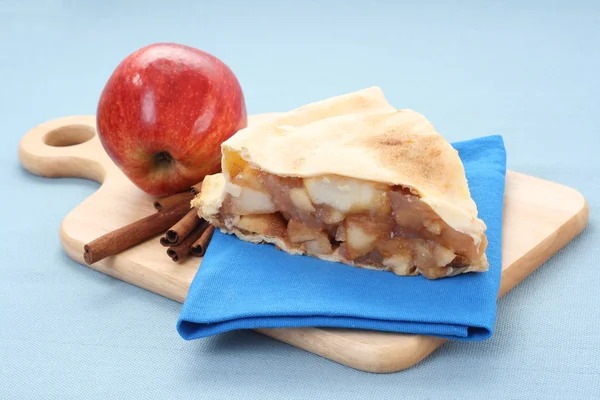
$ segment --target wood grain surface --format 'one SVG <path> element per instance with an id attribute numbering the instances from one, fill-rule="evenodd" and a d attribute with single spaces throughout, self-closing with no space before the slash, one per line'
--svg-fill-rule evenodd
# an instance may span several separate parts
<path id="1" fill-rule="evenodd" d="M 30 130 L 21 140 L 19 154 L 22 165 L 33 174 L 50 178 L 65 177 L 77 177 L 89 179 L 102 183 L 101 187 L 66 216 L 59 229 L 60 241 L 66 253 L 77 262 L 87 266 L 83 258 L 84 244 L 110 231 L 155 212 L 153 205 L 154 198 L 137 189 L 114 164 L 103 150 L 95 131 L 95 115 L 66 117 L 46 122 Z M 580 193 L 571 188 L 508 170 L 506 180 L 505 203 L 503 226 L 503 269 L 499 296 L 504 295 L 582 231 L 588 223 L 588 204 Z M 359 370 L 380 373 L 396 372 L 411 367 L 436 350 L 445 340 L 427 336 L 340 329 L 292 328 L 286 329 L 257 329 L 258 332 Z M 193 256 L 180 263 L 171 262 L 157 237 L 92 265 L 94 269 L 116 278 L 179 302 L 184 302 L 190 284 L 202 260 Z M 256 119 L 259 115 L 250 117 L 250 125 Z"/>

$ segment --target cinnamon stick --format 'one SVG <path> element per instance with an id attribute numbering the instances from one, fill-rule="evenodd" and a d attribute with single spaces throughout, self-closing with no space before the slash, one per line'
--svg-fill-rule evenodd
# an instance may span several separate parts
<path id="1" fill-rule="evenodd" d="M 197 241 L 191 246 L 190 253 L 197 257 L 205 256 L 204 255 L 214 232 L 214 225 L 209 225 L 205 230 Z"/>
<path id="2" fill-rule="evenodd" d="M 166 237 L 166 242 L 170 243 L 170 245 L 176 245 L 192 231 L 196 225 L 200 222 L 200 218 L 196 209 L 191 209 L 185 216 L 166 232 L 165 239 Z"/>
<path id="3" fill-rule="evenodd" d="M 165 231 L 183 217 L 190 210 L 190 206 L 186 201 L 159 213 L 155 213 L 108 233 L 88 243 L 84 247 L 84 259 L 87 264 L 92 264 L 105 258 L 119 253 L 131 247 L 147 240 L 160 233 Z"/>
<path id="4" fill-rule="evenodd" d="M 191 191 L 195 197 L 197 195 L 201 192 L 203 182 L 199 182 L 191 187 Z"/>
<path id="5" fill-rule="evenodd" d="M 154 202 L 154 206 L 157 211 L 162 211 L 168 208 L 172 207 L 181 203 L 189 203 L 195 195 L 190 191 L 186 191 L 184 192 L 176 193 L 176 194 L 158 199 Z"/>
<path id="6" fill-rule="evenodd" d="M 167 253 L 175 263 L 189 255 L 191 247 L 200 237 L 209 225 L 206 221 L 202 219 L 194 228 L 179 244 L 171 246 L 167 251 Z"/>

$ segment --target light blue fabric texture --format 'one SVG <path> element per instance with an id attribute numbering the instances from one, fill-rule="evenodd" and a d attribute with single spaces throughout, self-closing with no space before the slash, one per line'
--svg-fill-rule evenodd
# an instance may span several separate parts
<path id="1" fill-rule="evenodd" d="M 284 328 L 313 326 L 361 329 L 430 335 L 457 340 L 480 340 L 489 338 L 492 334 L 496 315 L 496 303 L 500 279 L 502 224 L 505 177 L 506 152 L 501 136 L 490 136 L 454 144 L 463 163 L 472 196 L 478 208 L 479 216 L 487 224 L 489 272 L 481 273 L 469 273 L 445 279 L 431 280 L 422 277 L 401 277 L 388 272 L 374 271 L 321 260 L 306 256 L 293 256 L 266 244 L 257 245 L 239 240 L 235 236 L 216 232 L 190 288 L 178 321 L 177 329 L 184 339 L 195 339 L 237 329 L 262 328 Z"/>
<path id="2" fill-rule="evenodd" d="M 600 156 L 600 2 L 591 0 L 418 1 L 382 0 L 213 0 L 104 0 L 0 0 L 0 400 L 249 399 L 409 399 L 506 400 L 557 399 L 596 400 L 600 398 Z M 590 206 L 590 223 L 585 231 L 499 300 L 493 336 L 486 340 L 466 342 L 450 340 L 413 368 L 387 375 L 363 373 L 249 330 L 238 330 L 186 342 L 175 329 L 182 305 L 73 262 L 62 250 L 57 232 L 65 215 L 98 189 L 99 184 L 81 179 L 48 179 L 32 175 L 19 167 L 18 141 L 30 128 L 56 117 L 95 113 L 100 92 L 113 69 L 124 57 L 141 46 L 158 41 L 176 41 L 206 50 L 226 61 L 241 81 L 250 115 L 289 110 L 304 104 L 378 84 L 392 105 L 422 112 L 447 139 L 453 143 L 490 135 L 502 135 L 507 149 L 507 169 L 570 186 L 584 195 Z"/>

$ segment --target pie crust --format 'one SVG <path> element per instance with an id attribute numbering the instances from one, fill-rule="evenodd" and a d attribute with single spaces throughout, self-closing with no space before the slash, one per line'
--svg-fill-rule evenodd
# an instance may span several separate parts
<path id="1" fill-rule="evenodd" d="M 234 234 L 242 240 L 255 243 L 271 243 L 289 254 L 302 254 L 358 267 L 390 271 L 398 275 L 422 275 L 431 279 L 487 270 L 485 224 L 477 215 L 477 207 L 470 195 L 464 168 L 456 150 L 438 133 L 424 116 L 410 109 L 396 110 L 387 101 L 378 86 L 306 105 L 285 113 L 272 114 L 249 120 L 249 125 L 222 144 L 222 173 L 205 177 L 201 193 L 191 201 L 200 215 L 225 233 Z"/>

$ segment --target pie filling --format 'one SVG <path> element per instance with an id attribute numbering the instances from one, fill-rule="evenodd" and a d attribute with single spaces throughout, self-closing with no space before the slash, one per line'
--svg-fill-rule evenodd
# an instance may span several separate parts
<path id="1" fill-rule="evenodd" d="M 468 270 L 484 270 L 488 268 L 479 261 L 487 245 L 485 241 L 475 245 L 473 238 L 452 228 L 438 217 L 436 213 L 415 194 L 406 188 L 332 175 L 309 178 L 281 177 L 255 169 L 238 157 L 227 169 L 229 176 L 224 200 L 215 223 L 230 230 L 234 228 L 246 235 L 258 234 L 268 238 L 278 238 L 288 249 L 326 259 L 341 259 L 344 263 L 367 268 L 388 270 L 400 275 L 415 275 L 419 273 L 431 279 L 454 275 Z"/>

